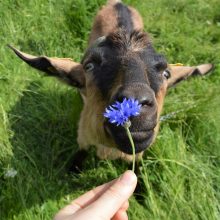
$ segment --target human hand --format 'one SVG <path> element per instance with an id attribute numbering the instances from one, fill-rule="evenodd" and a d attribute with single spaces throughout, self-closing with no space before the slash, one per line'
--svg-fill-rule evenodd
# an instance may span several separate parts
<path id="1" fill-rule="evenodd" d="M 135 174 L 131 171 L 126 171 L 122 176 L 112 181 L 97 187 L 94 189 L 84 194 L 59 211 L 54 218 L 54 220 L 85 220 L 89 219 L 96 220 L 127 220 L 128 218 L 126 211 L 129 206 L 128 200 L 134 191 L 137 183 L 137 178 Z"/>

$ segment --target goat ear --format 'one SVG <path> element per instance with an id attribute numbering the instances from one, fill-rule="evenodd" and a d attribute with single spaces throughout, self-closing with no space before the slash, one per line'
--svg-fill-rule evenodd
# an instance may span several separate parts
<path id="1" fill-rule="evenodd" d="M 85 77 L 83 68 L 81 64 L 75 62 L 68 58 L 49 58 L 45 56 L 40 56 L 38 57 L 34 56 L 24 53 L 13 47 L 9 45 L 8 45 L 15 53 L 15 54 L 25 62 L 31 66 L 37 69 L 46 73 L 47 73 L 47 75 L 56 77 L 60 79 L 68 84 L 79 88 L 83 88 L 85 84 Z"/>
<path id="2" fill-rule="evenodd" d="M 184 80 L 191 76 L 202 76 L 208 73 L 212 70 L 214 66 L 211 64 L 204 64 L 197 66 L 191 66 L 193 67 L 188 66 L 184 66 L 177 64 L 170 64 L 168 68 L 171 74 L 171 76 L 168 80 L 168 87 L 171 87 L 175 85 L 183 80 Z"/>

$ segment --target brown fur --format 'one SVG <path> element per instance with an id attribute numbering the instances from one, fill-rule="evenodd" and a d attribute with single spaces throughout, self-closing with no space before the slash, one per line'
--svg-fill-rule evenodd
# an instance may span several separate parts
<path id="1" fill-rule="evenodd" d="M 137 10 L 131 7 L 127 7 L 130 9 L 132 17 L 134 28 L 135 30 L 139 30 L 139 31 L 143 30 L 143 25 L 144 27 L 142 17 L 140 15 Z"/>
<path id="2" fill-rule="evenodd" d="M 103 6 L 101 10 L 100 10 L 95 18 L 89 40 L 89 46 L 98 38 L 102 36 L 106 36 L 111 33 L 114 32 L 117 26 L 117 15 L 115 11 L 116 10 L 112 10 L 114 5 L 110 4 L 109 5 Z"/>
<path id="3" fill-rule="evenodd" d="M 149 44 L 150 44 L 150 38 L 147 33 L 137 31 L 132 33 L 132 35 L 129 34 L 125 31 L 121 29 L 118 30 L 113 32 L 108 35 L 107 39 L 111 42 L 113 48 L 114 47 L 120 49 L 122 52 L 123 50 L 125 51 L 129 50 L 133 52 L 142 50 L 144 48 Z"/>
<path id="4" fill-rule="evenodd" d="M 117 14 L 113 7 L 117 3 L 121 1 L 109 1 L 107 5 L 103 6 L 102 8 L 95 17 L 92 29 L 89 40 L 89 46 L 98 38 L 102 36 L 106 36 L 110 34 L 118 31 L 117 22 Z M 129 8 L 131 12 L 131 15 L 135 31 L 136 30 L 143 30 L 143 22 L 141 17 L 138 12 L 134 8 L 130 7 Z"/>
<path id="5" fill-rule="evenodd" d="M 166 96 L 167 88 L 168 83 L 165 80 L 164 83 L 161 87 L 159 91 L 156 95 L 157 105 L 157 125 L 154 130 L 155 132 L 155 136 L 154 140 L 155 139 L 159 130 L 159 127 L 160 117 L 163 107 L 165 96 Z"/>

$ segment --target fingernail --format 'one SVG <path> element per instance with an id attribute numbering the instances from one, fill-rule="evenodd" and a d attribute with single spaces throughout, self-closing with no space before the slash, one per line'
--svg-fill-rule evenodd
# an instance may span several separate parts
<path id="1" fill-rule="evenodd" d="M 133 172 L 129 170 L 127 171 L 121 176 L 120 180 L 123 184 L 128 185 L 133 185 L 134 183 L 135 181 L 136 183 L 137 178 L 135 174 L 133 173 L 135 172 Z"/>

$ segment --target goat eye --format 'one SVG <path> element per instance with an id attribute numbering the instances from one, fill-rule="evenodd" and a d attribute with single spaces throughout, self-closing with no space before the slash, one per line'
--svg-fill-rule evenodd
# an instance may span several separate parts
<path id="1" fill-rule="evenodd" d="M 86 72 L 90 72 L 93 71 L 94 67 L 94 64 L 93 63 L 89 63 L 87 64 L 86 64 L 85 68 Z"/>
<path id="2" fill-rule="evenodd" d="M 169 70 L 165 70 L 163 73 L 163 76 L 167 79 L 169 79 L 171 76 L 171 74 Z"/>

